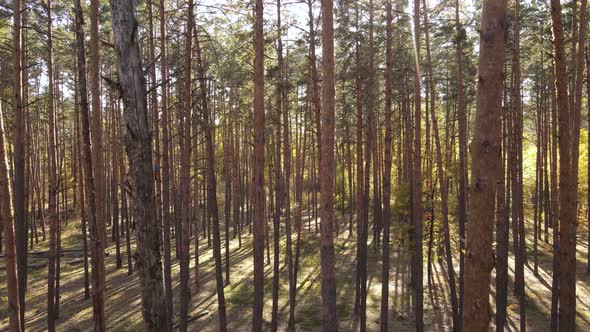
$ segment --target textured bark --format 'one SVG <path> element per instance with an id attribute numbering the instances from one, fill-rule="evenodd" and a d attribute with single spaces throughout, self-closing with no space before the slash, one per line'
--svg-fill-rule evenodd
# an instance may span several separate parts
<path id="1" fill-rule="evenodd" d="M 252 327 L 253 331 L 262 331 L 262 321 L 264 286 L 264 250 L 265 228 L 265 206 L 264 183 L 264 158 L 265 154 L 264 129 L 265 118 L 264 109 L 264 66 L 263 62 L 264 52 L 263 19 L 263 0 L 256 0 L 255 6 L 254 41 L 254 124 L 253 187 L 253 196 L 255 213 L 253 230 L 254 236 L 253 250 L 254 256 L 254 293 Z"/>
<path id="2" fill-rule="evenodd" d="M 9 322 L 8 329 L 12 332 L 17 332 L 22 331 L 20 317 L 20 304 L 18 288 L 19 288 L 17 273 L 16 256 L 15 237 L 13 225 L 12 206 L 10 187 L 10 182 L 7 159 L 3 119 L 2 110 L 0 107 L 0 217 L 2 220 L 4 243 L 4 249 L 6 269 L 5 276 L 7 291 L 7 299 Z"/>
<path id="3" fill-rule="evenodd" d="M 14 130 L 14 182 L 13 186 L 14 224 L 16 247 L 18 276 L 19 288 L 18 286 L 20 309 L 20 318 L 21 330 L 25 331 L 25 297 L 27 273 L 27 234 L 25 210 L 25 135 L 24 110 L 22 94 L 23 76 L 22 32 L 21 29 L 23 4 L 22 0 L 14 0 L 13 5 L 13 57 L 14 61 L 13 94 Z"/>
<path id="4" fill-rule="evenodd" d="M 120 89 L 124 105 L 125 124 L 127 128 L 125 140 L 130 169 L 130 181 L 133 204 L 133 216 L 137 225 L 138 262 L 142 296 L 142 311 L 145 331 L 168 331 L 171 325 L 164 299 L 160 246 L 161 235 L 156 215 L 156 207 L 154 181 L 154 172 L 152 158 L 152 143 L 148 120 L 146 85 L 140 54 L 137 31 L 137 22 L 135 18 L 135 3 L 119 0 L 110 0 L 111 8 L 113 32 L 118 62 L 118 73 Z"/>
<path id="5" fill-rule="evenodd" d="M 101 240 L 106 247 L 106 232 L 104 212 L 105 212 L 105 182 L 102 136 L 102 123 L 100 95 L 101 90 L 100 82 L 99 27 L 99 0 L 91 0 L 90 5 L 90 66 L 88 75 L 89 77 L 91 104 L 91 127 L 92 133 L 91 137 L 92 143 L 92 153 L 93 169 L 95 181 L 94 187 L 96 192 L 96 219 Z M 104 275 L 104 269 L 100 272 Z"/>
<path id="6" fill-rule="evenodd" d="M 492 245 L 497 180 L 501 179 L 501 97 L 503 82 L 503 69 L 505 42 L 506 16 L 506 1 L 485 0 L 483 4 L 482 21 L 480 31 L 480 48 L 476 102 L 476 115 L 473 141 L 471 146 L 472 166 L 472 190 L 467 228 L 463 325 L 463 331 L 482 331 L 488 329 L 490 312 L 489 298 L 491 271 L 493 266 Z"/>
<path id="7" fill-rule="evenodd" d="M 81 119 L 81 125 L 83 140 L 85 187 L 88 220 L 90 231 L 91 262 L 92 268 L 92 294 L 94 329 L 96 331 L 106 331 L 104 295 L 105 297 L 104 276 L 105 278 L 104 269 L 105 260 L 104 253 L 104 243 L 101 239 L 100 225 L 97 221 L 96 204 L 96 197 L 93 172 L 91 150 L 90 132 L 88 98 L 86 80 L 86 67 L 83 24 L 84 26 L 83 14 L 80 0 L 76 0 L 76 31 L 78 75 L 78 89 L 80 96 L 79 100 L 80 104 L 79 108 Z"/>
<path id="8" fill-rule="evenodd" d="M 564 32 L 561 9 L 561 4 L 559 0 L 550 1 L 553 36 L 555 80 L 558 121 L 559 143 L 559 223 L 559 313 L 558 322 L 560 331 L 575 331 L 575 323 L 576 302 L 575 293 L 576 234 L 577 214 L 577 179 L 577 166 L 575 174 L 571 174 L 574 161 L 572 155 L 573 138 L 571 122 L 572 112 L 568 104 L 568 89 L 567 85 Z"/>
<path id="9" fill-rule="evenodd" d="M 321 130 L 323 134 L 321 140 L 320 149 L 322 157 L 320 161 L 320 184 L 321 200 L 320 209 L 321 227 L 320 242 L 321 272 L 322 314 L 322 325 L 323 331 L 338 331 L 338 325 L 336 303 L 336 281 L 334 267 L 335 262 L 334 247 L 334 233 L 333 226 L 335 217 L 334 212 L 335 167 L 334 150 L 335 122 L 334 47 L 333 6 L 333 0 L 322 0 L 321 4 L 322 22 L 322 72 L 323 76 L 322 87 Z"/>

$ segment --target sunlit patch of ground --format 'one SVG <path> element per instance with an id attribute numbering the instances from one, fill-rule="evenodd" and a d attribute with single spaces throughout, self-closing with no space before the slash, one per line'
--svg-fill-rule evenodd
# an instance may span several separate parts
<path id="1" fill-rule="evenodd" d="M 128 277 L 125 246 L 122 241 L 123 268 L 116 269 L 114 243 L 109 240 L 107 267 L 106 313 L 108 329 L 114 331 L 142 331 L 140 291 L 136 273 Z M 237 238 L 230 240 L 230 283 L 225 288 L 229 329 L 233 331 L 250 331 L 253 290 L 252 263 L 252 238 L 245 227 L 240 248 Z M 315 233 L 314 222 L 308 230 L 305 218 L 301 246 L 301 267 L 298 279 L 297 305 L 295 313 L 297 329 L 303 331 L 319 331 L 321 326 L 320 310 L 321 304 L 320 289 L 319 238 Z M 70 254 L 62 257 L 59 331 L 86 331 L 92 329 L 92 305 L 90 299 L 84 299 L 83 264 L 68 264 L 74 257 Z M 531 331 L 548 331 L 550 317 L 551 249 L 549 244 L 539 242 L 539 278 L 532 274 L 532 234 L 528 237 L 529 263 L 525 270 L 527 293 L 527 325 Z M 341 331 L 357 331 L 359 322 L 354 317 L 356 234 L 350 238 L 342 226 L 343 231 L 336 239 L 337 307 Z M 189 324 L 189 331 L 218 331 L 217 300 L 212 251 L 207 245 L 207 239 L 200 238 L 200 291 L 195 293 L 194 256 L 191 256 L 191 277 L 190 284 L 193 289 L 191 315 L 207 314 Z M 399 251 L 398 241 L 394 241 L 391 248 L 390 281 L 390 329 L 398 331 L 413 331 L 414 327 L 409 294 L 409 256 Z M 427 270 L 425 265 L 424 286 L 425 326 L 428 331 L 447 331 L 451 329 L 450 309 L 445 265 L 434 256 L 432 288 L 428 286 Z M 28 283 L 26 325 L 28 331 L 42 331 L 46 329 L 47 273 L 46 257 L 32 256 L 28 259 L 31 265 Z M 381 292 L 381 250 L 374 251 L 373 243 L 369 243 L 368 264 L 367 327 L 371 331 L 379 328 Z M 578 326 L 581 331 L 590 331 L 590 300 L 589 277 L 586 273 L 586 242 L 585 231 L 580 229 L 578 252 Z M 281 255 L 281 274 L 279 294 L 279 326 L 282 331 L 286 328 L 289 313 L 287 268 L 284 255 Z M 71 221 L 63 230 L 63 249 L 81 248 L 79 221 Z M 266 264 L 264 319 L 266 326 L 270 327 L 272 300 L 272 264 Z M 508 330 L 515 331 L 519 325 L 518 304 L 510 289 L 508 314 L 509 318 Z M 175 259 L 173 267 L 175 314 L 178 310 L 179 290 L 179 265 Z M 0 304 L 5 305 L 6 293 L 4 259 L 0 264 Z M 5 307 L 0 310 L 0 331 L 7 329 L 8 319 Z M 47 240 L 35 246 L 34 251 L 47 251 Z M 265 251 L 265 264 L 269 253 L 271 263 L 273 252 L 271 243 L 270 252 Z M 285 239 L 281 243 L 281 253 L 285 253 Z M 225 242 L 222 237 L 222 255 L 224 259 Z M 513 264 L 510 266 L 510 279 L 512 283 Z M 349 222 L 347 218 L 339 218 L 343 224 Z M 194 255 L 194 238 L 190 253 Z M 457 273 L 459 263 L 455 260 Z"/>

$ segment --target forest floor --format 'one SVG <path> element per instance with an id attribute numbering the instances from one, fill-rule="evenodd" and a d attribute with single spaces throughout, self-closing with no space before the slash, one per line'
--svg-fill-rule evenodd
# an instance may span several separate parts
<path id="1" fill-rule="evenodd" d="M 136 274 L 127 275 L 127 259 L 123 237 L 122 244 L 123 268 L 116 269 L 114 242 L 109 241 L 106 262 L 106 314 L 109 331 L 142 331 L 140 288 Z M 319 238 L 315 233 L 314 223 L 305 219 L 301 242 L 301 256 L 296 309 L 295 313 L 297 329 L 301 331 L 320 331 L 320 283 Z M 253 290 L 252 278 L 252 239 L 245 228 L 240 248 L 237 238 L 230 240 L 230 284 L 225 287 L 229 331 L 250 331 Z M 62 257 L 60 310 L 58 324 L 58 331 L 87 331 L 92 329 L 92 301 L 84 297 L 84 266 L 70 252 Z M 549 331 L 552 257 L 550 244 L 539 241 L 539 275 L 534 277 L 532 269 L 532 228 L 527 234 L 528 263 L 525 268 L 527 327 L 529 331 Z M 356 236 L 350 237 L 345 230 L 336 239 L 337 308 L 341 331 L 358 331 L 358 321 L 354 319 Z M 415 330 L 409 297 L 409 255 L 400 253 L 397 241 L 399 233 L 393 231 L 392 240 L 390 274 L 390 330 L 411 331 Z M 205 239 L 200 239 L 200 291 L 192 295 L 191 315 L 205 315 L 190 323 L 189 331 L 218 331 L 216 288 L 212 252 Z M 451 331 L 451 321 L 445 265 L 434 257 L 432 282 L 429 286 L 426 265 L 424 269 L 424 321 L 426 331 Z M 26 319 L 27 331 L 46 331 L 47 272 L 45 255 L 29 255 L 29 264 Z M 577 325 L 579 331 L 590 331 L 590 276 L 586 274 L 587 254 L 586 228 L 578 227 L 577 304 Z M 375 251 L 371 242 L 368 252 L 367 329 L 372 332 L 379 329 L 381 286 L 381 263 L 380 250 Z M 287 268 L 281 255 L 281 275 L 279 297 L 279 329 L 284 331 L 288 318 L 288 291 Z M 62 246 L 64 250 L 81 248 L 80 222 L 71 221 L 62 230 Z M 3 258 L 0 263 L 0 331 L 6 331 L 8 324 L 6 305 L 5 263 Z M 272 264 L 265 265 L 265 288 L 264 319 L 267 329 L 270 325 L 272 301 Z M 508 331 L 517 331 L 519 324 L 519 308 L 510 283 L 508 303 Z M 177 312 L 180 289 L 178 282 L 179 267 L 176 259 L 173 266 L 175 310 Z M 47 250 L 47 240 L 35 245 L 34 252 Z M 191 275 L 190 286 L 194 291 L 194 257 L 191 261 Z M 511 255 L 509 273 L 512 284 L 513 278 L 513 258 Z M 272 263 L 272 243 L 269 252 L 265 251 L 265 261 L 269 256 Z M 281 241 L 281 253 L 285 252 L 285 242 Z M 349 223 L 347 218 L 339 218 L 343 224 Z"/>

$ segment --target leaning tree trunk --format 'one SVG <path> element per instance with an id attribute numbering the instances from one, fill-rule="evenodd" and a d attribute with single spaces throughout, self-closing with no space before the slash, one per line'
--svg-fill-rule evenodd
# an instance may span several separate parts
<path id="1" fill-rule="evenodd" d="M 477 107 L 473 141 L 471 146 L 472 164 L 472 189 L 467 230 L 465 273 L 465 287 L 463 317 L 463 331 L 486 331 L 489 324 L 490 310 L 489 297 L 491 273 L 493 266 L 492 246 L 497 180 L 501 178 L 501 110 L 503 79 L 503 68 L 505 52 L 506 0 L 485 0 L 483 5 L 478 72 L 478 82 L 476 100 Z"/>
<path id="2" fill-rule="evenodd" d="M 155 196 L 151 133 L 148 123 L 148 114 L 146 88 L 146 83 L 142 66 L 135 14 L 135 1 L 110 0 L 111 8 L 113 32 L 118 61 L 118 68 L 119 86 L 124 105 L 125 124 L 127 128 L 125 140 L 130 169 L 130 180 L 133 210 L 133 215 L 137 225 L 138 264 L 142 294 L 142 311 L 144 323 L 144 329 L 148 331 L 168 331 L 170 327 L 170 316 L 168 318 L 163 286 L 160 245 L 161 235 L 157 221 Z"/>

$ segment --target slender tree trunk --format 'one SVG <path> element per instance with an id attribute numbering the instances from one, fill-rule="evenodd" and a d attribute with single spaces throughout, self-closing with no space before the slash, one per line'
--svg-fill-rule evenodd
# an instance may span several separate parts
<path id="1" fill-rule="evenodd" d="M 265 153 L 264 130 L 265 117 L 264 112 L 264 66 L 263 62 L 264 52 L 263 19 L 263 0 L 256 0 L 255 5 L 255 19 L 254 30 L 255 34 L 254 43 L 255 56 L 254 63 L 254 157 L 253 192 L 255 213 L 253 230 L 254 234 L 254 293 L 252 327 L 253 332 L 262 330 L 262 322 L 264 286 L 264 249 L 265 213 L 264 176 L 264 157 Z"/>
<path id="2" fill-rule="evenodd" d="M 104 256 L 104 243 L 101 239 L 101 224 L 97 221 L 96 204 L 96 198 L 92 163 L 90 133 L 88 99 L 86 80 L 86 67 L 83 24 L 84 26 L 83 14 L 80 0 L 76 0 L 76 30 L 77 50 L 78 72 L 78 89 L 80 96 L 80 104 L 79 109 L 81 117 L 84 157 L 85 190 L 86 194 L 88 220 L 90 227 L 91 246 L 92 282 L 92 295 L 94 326 L 95 331 L 106 331 L 104 295 L 105 297 L 104 270 L 105 259 Z"/>
<path id="3" fill-rule="evenodd" d="M 421 147 L 421 80 L 420 65 L 421 61 L 420 52 L 420 0 L 414 0 L 414 36 L 415 58 L 414 91 L 415 104 L 414 115 L 414 129 L 413 170 L 412 195 L 413 241 L 414 251 L 412 257 L 412 283 L 415 309 L 416 331 L 423 331 L 423 259 L 422 240 L 423 236 L 422 205 L 422 179 L 421 168 L 422 164 Z"/>
<path id="4" fill-rule="evenodd" d="M 5 139 L 3 119 L 1 105 L 0 106 L 0 214 L 3 223 L 4 249 L 6 268 L 6 281 L 8 301 L 9 331 L 14 332 L 25 331 L 21 329 L 19 295 L 19 287 L 17 274 L 15 238 L 13 225 L 12 206 L 10 187 L 10 181 L 8 169 L 7 157 L 5 149 Z"/>
<path id="5" fill-rule="evenodd" d="M 165 298 L 168 317 L 173 318 L 173 312 L 171 270 L 171 255 L 170 234 L 171 230 L 170 219 L 170 185 L 169 136 L 168 88 L 168 81 L 166 49 L 165 0 L 160 0 L 159 6 L 160 24 L 160 39 L 161 75 L 162 85 L 161 89 L 162 125 L 162 209 L 163 231 L 164 272 L 164 280 Z"/>
<path id="6" fill-rule="evenodd" d="M 393 29 L 392 0 L 387 0 L 386 5 L 386 54 L 385 89 L 385 123 L 384 154 L 383 189 L 383 236 L 382 259 L 382 274 L 381 278 L 382 284 L 380 328 L 382 332 L 388 331 L 389 310 L 389 267 L 390 263 L 389 256 L 389 246 L 391 209 L 390 205 L 391 187 L 392 149 L 392 77 L 393 67 L 392 49 Z"/>
<path id="7" fill-rule="evenodd" d="M 192 0 L 188 0 L 188 11 L 187 24 L 185 32 L 184 74 L 183 99 L 183 113 L 181 116 L 181 136 L 182 140 L 181 151 L 181 172 L 180 176 L 181 196 L 181 212 L 182 218 L 180 238 L 181 248 L 180 255 L 181 259 L 180 264 L 180 284 L 181 288 L 180 311 L 180 324 L 179 328 L 181 332 L 187 332 L 187 322 L 191 300 L 191 291 L 189 286 L 190 240 L 190 178 L 191 132 L 191 111 L 192 107 L 191 84 L 191 71 L 192 39 L 194 20 L 194 4 Z"/>
<path id="8" fill-rule="evenodd" d="M 479 74 L 476 101 L 477 109 L 475 121 L 474 137 L 471 149 L 472 159 L 472 183 L 471 203 L 467 228 L 465 284 L 465 293 L 463 317 L 463 331 L 482 331 L 488 329 L 490 312 L 489 297 L 491 271 L 493 267 L 492 244 L 497 180 L 501 178 L 501 110 L 505 37 L 506 1 L 485 0 L 483 4 L 479 63 L 478 70 Z"/>
<path id="9" fill-rule="evenodd" d="M 56 147 L 57 143 L 56 133 L 57 135 L 56 113 L 55 115 L 53 64 L 52 31 L 52 23 L 51 0 L 47 0 L 47 15 L 48 19 L 47 28 L 48 38 L 47 45 L 48 53 L 47 57 L 48 73 L 48 93 L 49 97 L 47 113 L 48 111 L 49 136 L 48 148 L 49 192 L 50 235 L 48 271 L 47 315 L 48 329 L 50 332 L 55 331 L 56 327 L 57 312 L 56 303 L 56 265 L 57 245 L 57 236 L 59 224 L 57 206 L 58 184 Z"/>
<path id="10" fill-rule="evenodd" d="M 90 87 L 91 107 L 92 111 L 91 118 L 92 136 L 91 134 L 93 167 L 95 182 L 94 187 L 96 191 L 96 220 L 98 224 L 98 230 L 100 235 L 100 239 L 103 243 L 103 247 L 106 246 L 106 231 L 104 214 L 105 210 L 105 204 L 104 200 L 105 194 L 105 178 L 103 164 L 102 126 L 100 92 L 100 70 L 99 63 L 100 59 L 99 50 L 99 0 L 91 0 L 90 5 L 90 64 L 89 73 Z M 103 268 L 100 272 L 104 276 L 105 272 Z"/>
<path id="11" fill-rule="evenodd" d="M 497 189 L 496 218 L 496 243 L 497 241 L 496 255 L 496 332 L 503 332 L 506 322 L 506 313 L 508 286 L 508 262 L 509 240 L 509 230 L 508 211 L 509 207 L 510 193 L 505 190 L 506 159 L 507 153 L 504 147 L 502 150 L 502 167 Z M 502 146 L 506 147 L 507 125 L 508 120 L 504 111 L 502 114 Z M 503 100 L 506 101 L 506 96 Z M 508 201 L 505 200 L 508 196 Z"/>
<path id="12" fill-rule="evenodd" d="M 444 175 L 442 150 L 438 125 L 436 114 L 436 93 L 431 55 L 428 16 L 428 11 L 425 0 L 423 0 L 424 12 L 425 42 L 426 46 L 430 95 L 430 112 L 432 124 L 433 134 L 435 142 L 437 171 L 441 203 L 441 208 L 444 236 L 445 255 L 447 266 L 447 271 L 449 280 L 450 300 L 452 309 L 453 327 L 454 332 L 459 330 L 460 321 L 455 280 L 455 274 L 452 257 L 449 222 L 448 217 L 448 199 L 447 180 Z"/>
<path id="13" fill-rule="evenodd" d="M 457 38 L 456 43 L 457 75 L 457 101 L 458 123 L 459 145 L 459 174 L 458 203 L 459 243 L 459 317 L 462 317 L 463 311 L 464 287 L 464 267 L 465 229 L 467 218 L 467 185 L 468 181 L 467 158 L 467 117 L 465 103 L 463 79 L 463 50 L 462 46 L 465 34 L 459 18 L 459 0 L 455 1 L 455 21 Z M 457 331 L 461 331 L 462 326 L 459 326 Z"/>
<path id="14" fill-rule="evenodd" d="M 558 157 L 558 118 L 557 95 L 555 80 L 555 68 L 552 69 L 552 79 L 550 80 L 551 94 L 551 121 L 552 133 L 550 173 L 551 180 L 551 210 L 552 226 L 553 230 L 552 235 L 553 239 L 552 246 L 552 281 L 551 320 L 550 325 L 551 331 L 558 331 L 558 325 L 559 288 L 559 226 L 560 222 L 559 218 L 560 200 L 557 169 Z M 555 61 L 552 66 L 555 67 Z"/>
<path id="15" fill-rule="evenodd" d="M 205 82 L 206 78 L 198 32 L 195 35 L 195 43 L 197 55 L 197 60 L 196 67 L 198 75 L 202 113 L 205 126 L 204 130 L 206 154 L 207 200 L 207 210 L 211 211 L 207 217 L 211 216 L 213 223 L 213 252 L 215 263 L 215 272 L 218 302 L 219 322 L 219 331 L 227 331 L 227 325 L 224 288 L 222 269 L 220 232 L 219 223 L 218 203 L 216 194 L 217 192 L 217 185 L 215 171 L 215 161 L 214 144 L 213 139 L 214 135 L 207 100 L 207 92 Z"/>
<path id="16" fill-rule="evenodd" d="M 281 152 L 281 133 L 282 129 L 281 124 L 281 113 L 283 109 L 283 53 L 281 33 L 281 1 L 277 0 L 277 56 L 278 66 L 276 100 L 276 115 L 274 149 L 275 147 L 275 155 L 273 163 L 274 167 L 274 182 L 275 202 L 273 218 L 273 241 L 274 245 L 273 254 L 273 281 L 272 300 L 271 331 L 277 331 L 278 325 L 278 312 L 280 261 L 280 224 L 282 204 Z"/>

